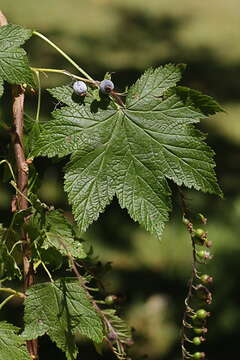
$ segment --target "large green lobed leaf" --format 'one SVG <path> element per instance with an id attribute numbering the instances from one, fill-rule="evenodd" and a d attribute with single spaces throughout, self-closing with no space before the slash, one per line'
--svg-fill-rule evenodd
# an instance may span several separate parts
<path id="1" fill-rule="evenodd" d="M 72 88 L 68 86 L 52 89 L 51 93 L 59 101 L 67 105 L 53 112 L 54 119 L 42 125 L 40 136 L 35 145 L 33 155 L 62 156 L 72 154 L 70 162 L 66 167 L 65 180 L 65 188 L 81 231 L 85 230 L 99 215 L 116 194 L 121 207 L 128 209 L 130 216 L 159 238 L 171 208 L 170 190 L 166 179 L 173 180 L 177 185 L 215 194 L 222 195 L 214 171 L 213 151 L 204 142 L 204 137 L 194 124 L 209 115 L 221 110 L 218 104 L 210 97 L 189 89 L 175 86 L 181 77 L 181 67 L 170 64 L 160 68 L 147 70 L 143 75 L 129 90 L 124 107 L 113 103 L 107 104 L 106 98 L 97 103 L 90 91 L 84 102 L 74 99 Z"/>

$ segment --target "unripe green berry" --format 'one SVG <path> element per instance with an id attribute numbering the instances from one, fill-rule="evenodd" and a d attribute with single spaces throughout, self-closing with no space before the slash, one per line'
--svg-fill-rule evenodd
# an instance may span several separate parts
<path id="1" fill-rule="evenodd" d="M 194 337 L 192 341 L 194 345 L 198 346 L 199 345 L 203 342 L 205 341 L 205 337 L 204 339 L 201 335 L 200 337 Z"/>
<path id="2" fill-rule="evenodd" d="M 205 359 L 205 353 L 203 352 L 195 352 L 192 356 L 193 359 L 196 360 Z"/>
<path id="3" fill-rule="evenodd" d="M 204 284 L 209 284 L 213 282 L 213 278 L 207 274 L 203 274 L 200 278 L 201 282 L 206 283 Z"/>
<path id="4" fill-rule="evenodd" d="M 203 309 L 200 309 L 196 311 L 196 317 L 199 319 L 204 319 L 208 317 L 209 315 L 210 317 L 210 313 Z"/>
<path id="5" fill-rule="evenodd" d="M 207 331 L 207 328 L 194 328 L 193 330 L 197 335 L 198 333 L 198 335 L 207 333 L 208 329 Z"/>
<path id="6" fill-rule="evenodd" d="M 200 337 L 194 337 L 192 341 L 193 341 L 193 344 L 197 346 L 201 344 L 201 340 Z"/>
<path id="7" fill-rule="evenodd" d="M 209 248 L 212 247 L 212 241 L 210 240 L 206 240 L 205 242 L 205 246 Z"/>
<path id="8" fill-rule="evenodd" d="M 117 297 L 116 295 L 109 295 L 105 297 L 105 302 L 107 305 L 111 305 L 116 301 Z"/>
<path id="9" fill-rule="evenodd" d="M 199 237 L 200 238 L 206 237 L 207 234 L 203 229 L 199 228 L 195 230 L 195 236 Z"/>
<path id="10" fill-rule="evenodd" d="M 198 256 L 202 259 L 211 259 L 212 257 L 211 253 L 208 251 L 202 250 L 200 250 L 196 252 Z"/>

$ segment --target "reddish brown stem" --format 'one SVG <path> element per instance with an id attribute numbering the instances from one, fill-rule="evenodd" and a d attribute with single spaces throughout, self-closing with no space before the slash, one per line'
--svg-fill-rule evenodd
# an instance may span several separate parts
<path id="1" fill-rule="evenodd" d="M 23 130 L 24 122 L 23 118 L 24 106 L 24 89 L 19 85 L 15 85 L 12 87 L 13 109 L 13 120 L 12 139 L 12 143 L 14 150 L 17 173 L 17 187 L 18 191 L 16 196 L 12 202 L 12 211 L 23 210 L 28 208 L 27 194 L 28 192 L 28 166 L 25 157 L 23 143 Z M 31 261 L 31 247 L 30 240 L 27 234 L 22 227 L 21 234 L 23 244 L 22 249 L 24 281 L 24 293 L 33 284 L 34 276 L 33 267 Z M 36 360 L 38 359 L 38 343 L 37 339 L 27 341 L 27 348 L 31 359 Z M 3 13 L 0 10 L 0 26 L 7 25 L 7 20 Z M 27 218 L 25 218 L 25 222 L 27 222 Z"/>
<path id="2" fill-rule="evenodd" d="M 28 208 L 27 194 L 28 192 L 28 166 L 26 162 L 23 145 L 23 127 L 24 123 L 23 119 L 24 103 L 24 90 L 21 86 L 17 85 L 13 87 L 12 93 L 13 99 L 13 127 L 12 140 L 15 156 L 17 172 L 17 187 L 18 191 L 16 198 L 14 202 L 17 210 L 24 210 Z M 31 245 L 30 240 L 27 233 L 22 229 L 21 233 L 23 245 L 22 246 L 23 265 L 24 281 L 24 293 L 33 284 L 34 278 L 34 274 L 33 265 L 31 261 Z M 38 359 L 38 344 L 37 339 L 27 341 L 27 347 L 30 355 L 32 359 Z M 25 218 L 25 222 L 27 222 L 27 218 Z"/>

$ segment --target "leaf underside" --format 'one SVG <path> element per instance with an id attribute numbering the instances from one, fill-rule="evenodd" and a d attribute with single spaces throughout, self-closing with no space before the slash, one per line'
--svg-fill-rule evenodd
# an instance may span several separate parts
<path id="1" fill-rule="evenodd" d="M 34 81 L 32 76 L 32 72 L 29 66 L 28 61 L 25 50 L 19 47 L 27 41 L 32 35 L 32 31 L 27 29 L 22 28 L 21 26 L 17 25 L 8 24 L 0 27 L 0 89 L 0 96 L 3 91 L 2 88 L 2 81 L 4 80 L 12 84 L 23 84 L 25 83 L 31 86 L 34 86 Z"/>
<path id="2" fill-rule="evenodd" d="M 177 184 L 205 192 L 221 195 L 214 171 L 213 151 L 205 144 L 203 134 L 193 125 L 209 115 L 221 110 L 218 104 L 210 97 L 189 89 L 175 86 L 182 76 L 180 67 L 170 64 L 160 68 L 147 70 L 137 82 L 129 89 L 125 107 L 116 106 L 107 96 L 98 101 L 93 98 L 91 89 L 85 99 L 75 99 L 71 86 L 62 86 L 49 91 L 63 106 L 53 112 L 54 119 L 43 124 L 39 138 L 35 145 L 33 155 L 54 156 L 72 155 L 65 172 L 65 188 L 81 231 L 85 231 L 89 225 L 94 221 L 116 195 L 122 208 L 127 208 L 130 216 L 159 238 L 171 208 L 171 193 L 167 180 L 172 180 Z"/>
<path id="3" fill-rule="evenodd" d="M 77 358 L 77 348 L 73 337 L 78 333 L 87 337 L 95 342 L 102 342 L 103 338 L 103 326 L 100 318 L 86 294 L 84 289 L 80 285 L 78 280 L 70 278 L 64 278 L 51 283 L 43 283 L 32 286 L 27 292 L 27 297 L 25 301 L 25 313 L 24 317 L 25 325 L 25 329 L 21 336 L 25 339 L 34 339 L 46 333 L 51 339 L 61 350 L 65 352 L 67 359 L 70 360 Z"/>

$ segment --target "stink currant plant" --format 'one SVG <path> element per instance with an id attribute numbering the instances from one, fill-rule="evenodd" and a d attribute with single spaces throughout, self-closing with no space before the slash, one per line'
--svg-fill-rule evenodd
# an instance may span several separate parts
<path id="1" fill-rule="evenodd" d="M 1 293 L 6 295 L 0 305 L 0 310 L 13 298 L 17 298 L 24 309 L 23 328 L 4 321 L 0 321 L 0 359 L 17 360 L 38 359 L 38 338 L 46 334 L 64 352 L 68 360 L 77 359 L 78 351 L 75 340 L 77 334 L 87 337 L 100 349 L 103 343 L 107 343 L 119 360 L 127 359 L 126 351 L 132 340 L 130 327 L 118 316 L 114 307 L 116 295 L 106 296 L 100 282 L 100 275 L 94 271 L 95 261 L 91 253 L 86 251 L 80 237 L 116 195 L 121 207 L 127 209 L 130 216 L 159 239 L 171 209 L 171 192 L 168 181 L 204 192 L 222 195 L 215 176 L 213 152 L 205 142 L 205 136 L 194 126 L 202 119 L 221 110 L 220 106 L 210 97 L 185 87 L 177 85 L 181 78 L 184 66 L 170 64 L 154 69 L 149 69 L 123 94 L 117 92 L 109 74 L 101 81 L 95 80 L 62 50 L 40 33 L 26 29 L 18 25 L 7 24 L 5 17 L 1 13 L 0 44 L 0 96 L 4 94 L 4 81 L 12 87 L 12 122 L 7 119 L 1 120 L 1 128 L 9 140 L 0 162 L 4 167 L 15 193 L 11 203 L 13 217 L 0 227 L 0 257 Z M 212 293 L 206 287 L 212 277 L 197 270 L 196 265 L 210 258 L 209 252 L 199 250 L 194 246 L 210 246 L 206 231 L 194 228 L 183 205 L 184 221 L 192 239 L 194 264 L 183 323 L 182 358 L 203 359 L 205 352 L 188 350 L 188 344 L 198 346 L 205 340 L 207 310 L 189 306 L 195 296 L 209 305 Z M 65 189 L 75 220 L 74 224 L 65 217 L 63 212 L 41 202 L 37 195 L 38 176 L 34 166 L 34 159 L 39 156 L 60 157 L 70 156 L 70 160 L 64 169 Z M 77 75 L 60 69 L 32 68 L 22 46 L 30 37 L 38 37 L 49 44 L 74 66 Z M 58 73 L 66 76 L 68 85 L 47 89 L 58 104 L 47 121 L 40 121 L 41 97 L 41 73 Z M 38 102 L 35 120 L 25 114 L 24 106 L 25 96 L 29 91 L 37 96 Z M 42 267 L 49 281 L 37 282 L 38 271 Z M 17 278 L 22 284 L 19 291 L 9 287 Z M 99 272 L 107 271 L 107 266 L 100 268 Z M 63 276 L 57 279 L 60 268 Z M 188 335 L 190 329 L 194 335 Z"/>

